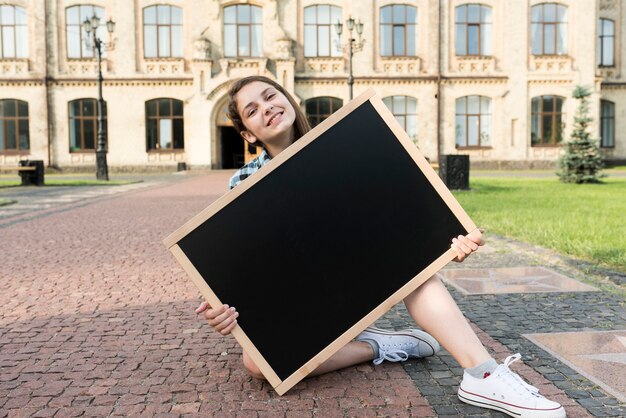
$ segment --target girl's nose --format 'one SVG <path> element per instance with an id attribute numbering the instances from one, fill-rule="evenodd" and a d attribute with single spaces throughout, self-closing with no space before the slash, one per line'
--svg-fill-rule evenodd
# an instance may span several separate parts
<path id="1" fill-rule="evenodd" d="M 273 109 L 274 106 L 272 105 L 270 105 L 266 107 L 265 114 L 269 114 Z"/>

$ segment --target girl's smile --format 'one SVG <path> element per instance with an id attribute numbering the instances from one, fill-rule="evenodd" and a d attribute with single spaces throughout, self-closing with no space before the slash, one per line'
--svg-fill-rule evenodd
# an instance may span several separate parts
<path id="1" fill-rule="evenodd" d="M 275 156 L 294 141 L 294 123 L 296 119 L 296 112 L 286 96 L 269 84 L 259 81 L 255 81 L 244 86 L 236 95 L 237 110 L 246 129 L 240 133 L 244 139 L 250 143 L 261 142 L 271 156 Z"/>

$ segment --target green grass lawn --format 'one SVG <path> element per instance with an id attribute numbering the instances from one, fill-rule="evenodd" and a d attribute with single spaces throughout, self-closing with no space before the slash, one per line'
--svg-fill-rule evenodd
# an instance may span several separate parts
<path id="1" fill-rule="evenodd" d="M 604 184 L 586 185 L 564 184 L 555 179 L 503 178 L 473 178 L 470 184 L 472 190 L 454 192 L 456 197 L 477 225 L 495 233 L 553 249 L 567 255 L 594 262 L 600 266 L 626 273 L 626 178 L 607 178 Z"/>

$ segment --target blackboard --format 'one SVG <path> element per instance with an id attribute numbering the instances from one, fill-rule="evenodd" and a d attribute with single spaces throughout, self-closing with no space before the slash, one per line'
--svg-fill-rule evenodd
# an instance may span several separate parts
<path id="1" fill-rule="evenodd" d="M 380 316 L 455 257 L 450 245 L 452 238 L 472 231 L 476 227 L 446 188 L 379 98 L 370 90 L 345 106 L 279 155 L 257 173 L 223 196 L 168 237 L 165 242 L 210 304 L 228 303 L 241 313 L 233 335 L 249 354 L 279 394 L 284 393 Z"/>

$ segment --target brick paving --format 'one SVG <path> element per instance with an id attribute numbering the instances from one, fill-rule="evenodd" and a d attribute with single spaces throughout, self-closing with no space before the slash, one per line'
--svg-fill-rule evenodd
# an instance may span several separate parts
<path id="1" fill-rule="evenodd" d="M 241 350 L 232 337 L 221 337 L 193 313 L 200 300 L 196 290 L 161 242 L 163 238 L 224 193 L 229 172 L 184 177 L 140 190 L 127 190 L 102 198 L 65 204 L 62 210 L 41 209 L 35 216 L 9 217 L 0 223 L 0 251 L 4 255 L 0 269 L 0 417 L 37 416 L 235 416 L 239 417 L 430 416 L 503 416 L 497 413 L 459 403 L 455 394 L 462 370 L 445 351 L 430 359 L 397 364 L 363 365 L 303 381 L 281 398 L 266 383 L 250 378 L 241 365 Z M 453 294 L 487 347 L 499 360 L 519 350 L 526 356 L 517 370 L 542 392 L 564 403 L 570 416 L 626 416 L 625 406 L 527 340 L 520 334 L 591 328 L 616 329 L 625 327 L 624 299 L 611 292 L 464 296 L 453 290 Z M 512 241 L 494 237 L 496 252 L 471 257 L 463 267 L 547 265 L 546 258 L 537 259 L 534 248 L 523 247 Z M 398 306 L 378 321 L 379 325 L 402 329 L 412 323 L 403 306 Z M 576 279 L 571 266 L 563 265 L 559 271 Z M 550 314 L 558 307 L 559 316 Z"/>

